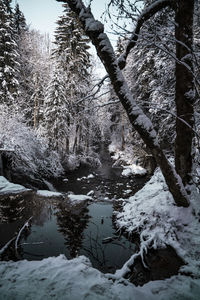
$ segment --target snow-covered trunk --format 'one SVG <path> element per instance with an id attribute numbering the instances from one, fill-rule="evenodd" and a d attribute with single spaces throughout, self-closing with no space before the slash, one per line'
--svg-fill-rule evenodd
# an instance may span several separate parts
<path id="1" fill-rule="evenodd" d="M 191 152 L 192 148 L 193 132 L 192 130 L 194 125 L 194 111 L 193 107 L 195 95 L 194 94 L 194 83 L 193 68 L 192 57 L 193 35 L 193 26 L 194 0 L 187 1 L 183 0 L 178 0 L 176 4 L 176 14 L 175 21 L 177 25 L 175 30 L 176 44 L 176 55 L 177 59 L 176 66 L 176 96 L 175 94 L 177 114 L 176 125 L 175 157 L 176 172 L 181 176 L 184 185 L 187 185 L 191 181 L 192 161 L 192 156 Z"/>
<path id="2" fill-rule="evenodd" d="M 126 111 L 130 121 L 134 128 L 138 132 L 145 143 L 151 151 L 162 171 L 169 189 L 172 194 L 177 205 L 182 206 L 189 206 L 188 198 L 180 177 L 175 171 L 174 167 L 170 164 L 157 141 L 157 134 L 153 127 L 152 123 L 148 117 L 143 112 L 134 99 L 119 67 L 114 51 L 108 38 L 104 31 L 104 27 L 102 23 L 95 20 L 92 14 L 88 8 L 86 8 L 81 0 L 66 0 L 70 8 L 76 13 L 79 18 L 86 33 L 90 38 L 96 49 L 98 54 L 106 69 L 114 89 L 122 104 Z"/>
<path id="3" fill-rule="evenodd" d="M 38 122 L 39 108 L 39 101 L 37 95 L 36 95 L 34 99 L 34 127 L 36 130 L 38 126 Z"/>

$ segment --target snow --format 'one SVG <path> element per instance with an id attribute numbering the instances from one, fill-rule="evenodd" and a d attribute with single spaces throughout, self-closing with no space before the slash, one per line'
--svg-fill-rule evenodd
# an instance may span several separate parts
<path id="1" fill-rule="evenodd" d="M 19 193 L 18 192 L 26 191 L 30 191 L 30 189 L 26 189 L 24 186 L 17 184 L 12 183 L 7 180 L 4 176 L 0 176 L 0 194 Z"/>
<path id="2" fill-rule="evenodd" d="M 80 178 L 77 178 L 77 181 L 80 181 L 88 179 L 93 179 L 95 176 L 92 174 L 87 175 L 89 176 L 84 176 Z"/>
<path id="3" fill-rule="evenodd" d="M 69 194 L 68 197 L 70 201 L 74 202 L 78 202 L 90 200 L 94 200 L 93 199 L 90 195 L 79 195 Z"/>
<path id="4" fill-rule="evenodd" d="M 67 260 L 65 256 L 52 257 L 38 261 L 1 262 L 0 273 L 0 294 L 2 299 L 48 299 L 52 298 L 57 299 L 70 299 L 77 300 L 86 299 L 91 300 L 95 299 L 132 300 L 136 299 L 173 300 L 179 300 L 186 299 L 195 300 L 199 299 L 200 291 L 200 266 L 199 259 L 200 237 L 199 215 L 200 215 L 199 195 L 192 191 L 191 196 L 191 204 L 189 208 L 178 207 L 174 205 L 174 201 L 167 187 L 164 179 L 159 169 L 157 169 L 154 175 L 144 187 L 133 196 L 128 199 L 118 199 L 124 203 L 122 212 L 116 212 L 116 218 L 119 228 L 123 228 L 130 233 L 134 231 L 138 233 L 140 237 L 141 244 L 139 252 L 135 254 L 127 261 L 123 267 L 114 274 L 103 274 L 99 271 L 93 268 L 88 258 L 81 256 L 71 260 Z M 150 246 L 154 248 L 163 247 L 167 245 L 171 245 L 185 262 L 185 266 L 182 266 L 179 274 L 168 279 L 152 281 L 141 287 L 136 287 L 121 277 L 129 270 L 129 265 L 132 264 L 135 258 L 147 251 Z M 72 201 L 92 200 L 91 197 L 83 195 L 68 195 Z"/>
<path id="5" fill-rule="evenodd" d="M 47 197 L 63 197 L 63 194 L 58 192 L 55 192 L 47 190 L 38 190 L 37 193 L 38 196 Z"/>
<path id="6" fill-rule="evenodd" d="M 95 194 L 94 190 L 92 190 L 88 192 L 87 195 L 88 196 L 93 196 Z"/>
<path id="7" fill-rule="evenodd" d="M 135 175 L 142 176 L 146 175 L 147 171 L 146 169 L 142 167 L 135 164 L 134 164 L 127 166 L 123 166 L 124 170 L 122 172 L 122 176 L 128 177 L 132 175 Z"/>
<path id="8" fill-rule="evenodd" d="M 86 177 L 89 179 L 90 179 L 94 178 L 94 175 L 92 174 L 90 174 Z"/>
<path id="9" fill-rule="evenodd" d="M 167 294 L 167 286 L 169 282 L 174 290 L 174 295 L 176 289 L 179 296 L 174 299 L 181 299 L 180 295 L 184 295 L 184 290 L 182 290 L 185 284 L 185 280 L 191 280 L 191 286 L 186 284 L 186 290 L 190 291 L 196 285 L 200 294 L 200 264 L 198 263 L 199 257 L 200 237 L 199 214 L 200 213 L 199 206 L 200 198 L 194 189 L 190 197 L 191 203 L 190 207 L 186 208 L 176 206 L 172 196 L 159 169 L 158 169 L 148 183 L 139 191 L 133 196 L 126 200 L 120 199 L 124 204 L 121 212 L 116 212 L 116 218 L 118 226 L 131 233 L 136 232 L 139 234 L 141 243 L 139 252 L 133 255 L 125 264 L 122 269 L 117 271 L 115 276 L 120 279 L 129 269 L 129 265 L 131 265 L 136 257 L 140 255 L 143 260 L 143 255 L 151 246 L 155 249 L 165 247 L 168 245 L 172 246 L 183 260 L 186 264 L 180 269 L 181 274 L 170 279 L 158 283 Z M 170 297 L 161 297 L 158 299 L 172 299 L 172 292 Z M 190 274 L 192 278 L 198 278 L 197 280 L 184 276 Z M 163 295 L 160 289 L 158 295 Z M 197 299 L 192 297 L 183 299 Z"/>
<path id="10" fill-rule="evenodd" d="M 27 261 L 25 260 L 17 262 L 2 262 L 0 270 L 0 299 L 12 299 L 19 300 L 24 299 L 37 300 L 42 299 L 77 300 L 81 300 L 85 299 L 90 300 L 121 300 L 135 300 L 140 299 L 147 300 L 156 299 L 154 295 L 144 288 L 136 287 L 124 280 L 114 282 L 108 279 L 108 277 L 92 267 L 90 262 L 86 257 L 81 256 L 72 260 L 67 260 L 64 255 L 59 255 L 61 256 L 44 259 L 40 261 Z"/>

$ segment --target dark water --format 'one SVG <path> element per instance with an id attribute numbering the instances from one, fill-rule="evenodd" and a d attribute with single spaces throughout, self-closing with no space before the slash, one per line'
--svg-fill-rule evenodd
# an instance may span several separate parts
<path id="1" fill-rule="evenodd" d="M 84 255 L 90 258 L 93 266 L 103 272 L 114 272 L 124 264 L 135 251 L 135 245 L 116 231 L 113 220 L 113 206 L 120 197 L 126 198 L 142 187 L 146 179 L 129 179 L 120 177 L 121 170 L 111 168 L 111 164 L 110 160 L 105 158 L 102 166 L 97 169 L 82 168 L 77 171 L 67 174 L 66 179 L 53 182 L 54 187 L 57 191 L 66 192 L 72 191 L 76 194 L 86 194 L 93 189 L 93 201 L 84 201 L 73 204 L 66 197 L 62 199 L 51 199 L 33 195 L 6 197 L 0 199 L 0 248 L 10 239 L 14 236 L 28 219 L 33 216 L 29 228 L 23 231 L 22 238 L 20 239 L 18 252 L 19 256 L 16 258 L 15 252 L 13 248 L 6 252 L 3 259 L 17 259 L 39 260 L 51 256 L 56 256 L 60 254 L 65 254 L 68 259 L 73 258 L 79 255 Z M 88 174 L 93 174 L 94 178 L 88 178 Z M 105 238 L 111 238 L 105 243 Z"/>

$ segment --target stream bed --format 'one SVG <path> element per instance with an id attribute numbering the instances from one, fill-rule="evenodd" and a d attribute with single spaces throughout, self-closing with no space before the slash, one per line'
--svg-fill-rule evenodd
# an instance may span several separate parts
<path id="1" fill-rule="evenodd" d="M 118 199 L 122 197 L 127 198 L 132 195 L 143 186 L 148 178 L 125 178 L 121 176 L 121 169 L 117 168 L 112 168 L 112 164 L 109 159 L 104 161 L 101 167 L 94 169 L 83 167 L 75 171 L 68 173 L 65 178 L 58 179 L 48 185 L 51 190 L 64 193 L 65 197 L 61 198 L 51 197 L 43 197 L 34 193 L 25 195 L 5 196 L 1 199 L 0 212 L 0 248 L 4 246 L 20 229 L 31 216 L 32 218 L 30 225 L 23 232 L 21 236 L 16 257 L 15 249 L 7 251 L 3 258 L 5 260 L 16 260 L 20 259 L 37 260 L 61 254 L 65 254 L 68 259 L 81 255 L 87 256 L 94 267 L 105 273 L 113 273 L 125 263 L 136 250 L 136 245 L 115 229 L 113 218 L 113 210 Z M 77 195 L 92 195 L 92 200 L 70 202 L 66 193 L 73 193 Z"/>

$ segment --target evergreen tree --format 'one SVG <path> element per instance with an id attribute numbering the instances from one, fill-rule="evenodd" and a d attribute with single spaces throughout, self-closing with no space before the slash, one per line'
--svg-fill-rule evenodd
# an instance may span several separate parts
<path id="1" fill-rule="evenodd" d="M 44 120 L 43 125 L 46 131 L 46 134 L 49 140 L 50 149 L 51 148 L 61 154 L 61 155 L 66 152 L 67 143 L 66 138 L 68 135 L 68 128 L 66 125 L 68 121 L 68 115 L 69 113 L 67 107 L 67 103 L 65 93 L 65 89 L 63 80 L 61 72 L 55 69 L 53 73 L 52 78 L 49 85 L 47 89 L 47 93 L 44 104 Z"/>
<path id="2" fill-rule="evenodd" d="M 87 95 L 90 82 L 90 76 L 89 72 L 90 66 L 90 55 L 88 51 L 89 47 L 89 39 L 85 35 L 78 21 L 73 12 L 72 12 L 65 3 L 64 8 L 64 14 L 57 22 L 58 26 L 55 33 L 55 40 L 56 48 L 53 52 L 53 56 L 57 58 L 60 70 L 64 70 L 65 90 L 65 95 L 67 100 L 68 110 L 68 116 L 71 115 L 71 119 L 67 121 L 68 126 L 71 126 L 74 137 L 71 148 L 73 152 L 81 152 L 84 147 L 82 146 L 86 141 L 82 136 L 87 136 L 86 132 L 89 125 L 88 121 L 83 118 L 83 112 L 85 109 L 85 105 L 78 103 L 80 99 Z"/>
<path id="3" fill-rule="evenodd" d="M 25 17 L 23 13 L 21 11 L 19 7 L 19 6 L 18 2 L 15 7 L 14 16 L 14 25 L 17 36 L 20 38 L 22 34 L 28 30 L 28 26 L 27 26 Z"/>
<path id="4" fill-rule="evenodd" d="M 11 11 L 10 2 L 11 1 L 0 1 L 0 102 L 9 105 L 14 104 L 15 100 L 18 95 L 19 84 L 17 79 L 18 75 L 19 65 L 18 61 L 19 55 L 17 51 L 17 45 L 14 38 L 13 16 Z"/>

